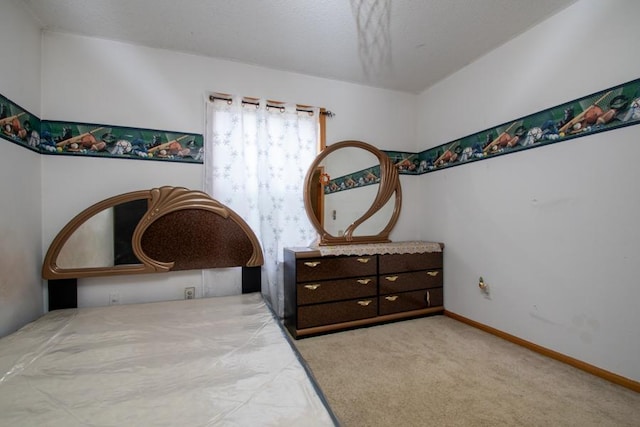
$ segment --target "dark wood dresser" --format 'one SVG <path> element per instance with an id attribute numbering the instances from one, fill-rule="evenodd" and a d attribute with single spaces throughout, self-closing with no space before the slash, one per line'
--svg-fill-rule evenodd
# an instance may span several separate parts
<path id="1" fill-rule="evenodd" d="M 440 313 L 444 311 L 443 294 L 443 244 L 438 244 L 439 251 L 416 253 L 407 253 L 352 255 L 322 255 L 318 249 L 308 248 L 284 248 L 284 259 L 285 325 L 294 338 L 298 338 L 362 326 Z"/>

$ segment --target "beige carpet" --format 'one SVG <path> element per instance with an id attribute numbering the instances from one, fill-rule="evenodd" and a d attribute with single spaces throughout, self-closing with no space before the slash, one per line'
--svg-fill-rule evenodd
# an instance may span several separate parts
<path id="1" fill-rule="evenodd" d="M 372 426 L 640 426 L 640 394 L 533 352 L 445 316 L 423 318 L 298 340 L 295 344 L 313 373 L 337 417 L 345 427 Z"/>

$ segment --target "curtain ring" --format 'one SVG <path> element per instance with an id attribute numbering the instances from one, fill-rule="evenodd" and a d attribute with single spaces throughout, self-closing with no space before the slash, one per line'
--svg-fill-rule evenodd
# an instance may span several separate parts
<path id="1" fill-rule="evenodd" d="M 319 179 L 320 184 L 324 186 L 328 185 L 330 181 L 330 175 L 326 173 L 321 173 Z"/>
<path id="2" fill-rule="evenodd" d="M 230 105 L 232 104 L 232 99 L 227 99 L 227 104 Z"/>
<path id="3" fill-rule="evenodd" d="M 286 107 L 282 106 L 280 108 L 280 112 L 283 113 L 284 113 L 286 109 L 284 108 Z"/>

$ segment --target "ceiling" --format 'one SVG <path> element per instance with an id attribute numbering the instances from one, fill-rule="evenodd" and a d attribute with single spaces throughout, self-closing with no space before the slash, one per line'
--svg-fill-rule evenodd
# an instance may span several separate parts
<path id="1" fill-rule="evenodd" d="M 219 58 L 276 69 L 418 94 L 473 61 L 575 2 L 574 0 L 248 0 L 21 0 L 44 30 L 84 35 Z"/>

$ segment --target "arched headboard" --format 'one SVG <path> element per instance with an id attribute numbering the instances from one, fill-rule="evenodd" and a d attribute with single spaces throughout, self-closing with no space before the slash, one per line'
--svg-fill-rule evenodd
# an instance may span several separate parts
<path id="1" fill-rule="evenodd" d="M 64 308 L 77 304 L 77 300 L 69 301 L 71 292 L 75 293 L 75 283 L 77 278 L 128 274 L 157 273 L 170 271 L 241 266 L 243 270 L 243 292 L 260 291 L 260 267 L 263 263 L 263 255 L 258 239 L 245 221 L 231 209 L 202 192 L 179 187 L 164 186 L 159 188 L 131 192 L 115 196 L 94 204 L 77 215 L 61 230 L 50 245 L 43 263 L 42 277 L 49 280 L 49 309 Z M 72 287 L 73 291 L 62 288 Z"/>

